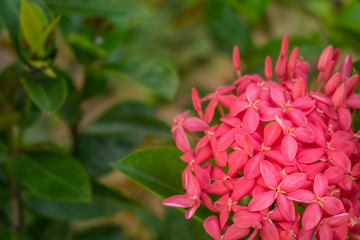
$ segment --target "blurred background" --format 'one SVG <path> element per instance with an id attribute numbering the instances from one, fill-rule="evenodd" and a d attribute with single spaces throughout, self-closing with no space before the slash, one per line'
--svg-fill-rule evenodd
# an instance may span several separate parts
<path id="1" fill-rule="evenodd" d="M 120 172 L 113 170 L 110 164 L 135 151 L 148 147 L 162 145 L 174 146 L 171 136 L 170 127 L 176 114 L 192 107 L 191 102 L 191 88 L 196 86 L 201 97 L 214 90 L 218 86 L 233 82 L 236 78 L 232 65 L 232 49 L 235 44 L 239 47 L 242 61 L 242 72 L 263 74 L 265 56 L 270 55 L 275 65 L 283 35 L 288 33 L 290 37 L 290 47 L 299 46 L 300 55 L 311 64 L 311 75 L 315 78 L 316 62 L 323 49 L 330 44 L 341 49 L 341 58 L 351 53 L 354 61 L 360 57 L 360 1 L 356 0 L 193 0 L 136 0 L 132 1 L 114 0 L 48 0 L 30 1 L 38 6 L 39 19 L 48 18 L 46 26 L 50 26 L 52 21 L 56 20 L 56 26 L 45 40 L 43 53 L 34 54 L 27 29 L 36 31 L 34 14 L 30 8 L 28 16 L 22 12 L 20 0 L 3 0 L 0 4 L 0 81 L 2 104 L 0 108 L 0 131 L 4 132 L 20 120 L 12 113 L 25 111 L 22 94 L 24 90 L 18 80 L 24 76 L 23 84 L 33 103 L 26 108 L 28 119 L 21 132 L 21 151 L 55 149 L 79 160 L 92 186 L 92 203 L 70 202 L 46 199 L 46 194 L 30 195 L 38 192 L 21 177 L 15 166 L 0 168 L 0 225 L 0 232 L 8 232 L 5 227 L 13 224 L 14 216 L 12 212 L 14 197 L 12 175 L 20 182 L 21 196 L 21 227 L 13 231 L 14 239 L 67 240 L 164 239 L 209 239 L 198 220 L 185 220 L 184 213 L 177 210 L 163 207 L 160 199 Z M 39 94 L 27 80 L 24 65 L 31 74 L 38 68 L 47 76 L 54 74 L 63 79 L 46 95 Z M 5 162 L 9 152 L 6 140 L 1 141 L 0 163 Z M 49 105 L 44 106 L 42 99 L 49 99 Z"/>

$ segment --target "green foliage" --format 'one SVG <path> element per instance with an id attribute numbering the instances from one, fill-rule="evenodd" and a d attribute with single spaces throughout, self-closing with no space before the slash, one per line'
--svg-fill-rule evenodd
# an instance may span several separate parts
<path id="1" fill-rule="evenodd" d="M 24 86 L 28 92 L 29 96 L 38 107 L 47 112 L 53 112 L 59 109 L 64 102 L 66 98 L 67 94 L 67 88 L 64 79 L 59 76 L 52 78 L 44 74 L 34 74 L 31 76 L 25 76 L 23 80 Z"/>
<path id="2" fill-rule="evenodd" d="M 79 232 L 77 232 L 74 237 L 74 240 L 96 240 L 100 239 L 107 240 L 124 240 L 128 239 L 123 233 L 122 229 L 118 226 L 114 225 L 103 225 L 105 226 L 101 226 L 94 228 L 89 229 Z"/>
<path id="3" fill-rule="evenodd" d="M 24 195 L 24 202 L 29 208 L 43 216 L 51 219 L 63 221 L 70 221 L 74 219 L 79 220 L 87 220 L 100 217 L 108 216 L 137 206 L 137 204 L 125 196 L 106 187 L 94 181 L 92 185 L 93 191 L 93 199 L 89 202 L 74 202 L 50 200 L 31 194 Z"/>
<path id="4" fill-rule="evenodd" d="M 176 73 L 172 67 L 168 64 L 162 61 L 158 60 L 149 60 L 138 58 L 133 58 L 129 59 L 126 59 L 126 61 L 122 61 L 110 64 L 104 67 L 117 74 L 119 74 L 136 81 L 144 85 L 157 93 L 166 99 L 171 100 L 175 97 L 176 90 L 178 86 L 178 78 Z"/>
<path id="5" fill-rule="evenodd" d="M 237 45 L 241 52 L 249 51 L 252 43 L 250 35 L 250 29 L 246 22 L 237 16 L 235 12 L 228 6 L 222 1 L 216 0 L 208 2 L 206 7 L 205 16 L 209 28 L 214 38 L 218 41 L 219 45 L 227 49 L 228 50 L 233 48 L 233 46 Z"/>
<path id="6" fill-rule="evenodd" d="M 0 0 L 0 30 L 9 32 L 0 36 L 0 145 L 0 240 L 28 240 L 139 239 L 122 226 L 107 222 L 94 227 L 80 229 L 73 221 L 90 221 L 120 213 L 131 224 L 133 219 L 154 238 L 160 240 L 209 239 L 200 222 L 211 213 L 201 206 L 196 212 L 195 219 L 185 220 L 183 212 L 168 208 L 161 217 L 154 206 L 142 203 L 149 202 L 141 193 L 145 188 L 159 197 L 154 201 L 185 192 L 181 182 L 181 172 L 187 164 L 179 160 L 181 152 L 174 147 L 152 147 L 172 144 L 170 125 L 172 116 L 191 105 L 189 88 L 198 87 L 201 94 L 214 86 L 210 81 L 218 80 L 227 83 L 231 67 L 228 63 L 233 45 L 239 46 L 245 72 L 263 74 L 263 59 L 270 54 L 274 68 L 283 33 L 290 32 L 291 44 L 299 46 L 301 55 L 313 63 L 327 44 L 346 49 L 342 56 L 349 51 L 359 54 L 360 25 L 360 4 L 358 0 L 344 1 L 308 0 L 229 0 L 145 1 L 110 0 Z M 353 130 L 360 131 L 360 111 L 353 111 Z M 115 190 L 100 182 L 119 184 L 120 188 Z M 354 69 L 360 74 L 360 61 L 354 61 Z M 15 53 L 8 50 L 8 35 Z M 244 199 L 239 204 L 246 205 L 249 199 Z M 294 27 L 299 21 L 304 28 Z M 135 188 L 132 181 L 138 183 Z"/>
<path id="7" fill-rule="evenodd" d="M 20 155 L 16 157 L 8 162 L 8 168 L 11 174 L 22 184 L 28 188 L 31 192 L 47 198 L 63 200 L 82 201 L 89 201 L 91 198 L 91 191 L 89 181 L 82 166 L 73 159 L 61 154 L 49 152 L 43 152 L 39 153 L 32 153 L 28 156 Z"/>
<path id="8" fill-rule="evenodd" d="M 116 162 L 113 165 L 116 169 L 121 171 L 140 184 L 161 197 L 168 197 L 179 194 L 183 194 L 183 189 L 181 181 L 181 171 L 185 168 L 186 164 L 178 160 L 181 154 L 181 153 L 177 148 L 171 147 L 156 147 L 147 149 L 136 152 L 129 155 L 123 159 Z"/>
<path id="9" fill-rule="evenodd" d="M 120 16 L 133 15 L 138 13 L 138 9 L 135 4 L 128 0 L 105 0 L 101 1 L 93 0 L 44 0 L 53 11 L 65 14 L 79 14 L 101 16 Z"/>

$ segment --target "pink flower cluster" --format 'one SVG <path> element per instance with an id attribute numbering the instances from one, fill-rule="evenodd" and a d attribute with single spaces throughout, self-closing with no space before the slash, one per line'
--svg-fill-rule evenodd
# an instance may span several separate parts
<path id="1" fill-rule="evenodd" d="M 285 35 L 282 42 L 281 51 L 274 69 L 278 82 L 274 82 L 271 59 L 267 57 L 265 61 L 265 81 L 260 75 L 242 75 L 238 48 L 234 47 L 233 62 L 238 78 L 233 84 L 217 88 L 215 92 L 200 98 L 196 90 L 192 89 L 192 100 L 199 117 L 188 117 L 189 111 L 176 115 L 172 130 L 177 147 L 185 153 L 180 158 L 188 164 L 182 175 L 182 183 L 187 192 L 183 195 L 176 195 L 164 200 L 163 204 L 168 206 L 188 208 L 185 217 L 190 219 L 202 203 L 215 214 L 205 219 L 203 225 L 208 234 L 216 240 L 233 240 L 243 238 L 256 239 L 260 236 L 262 240 L 293 239 L 310 239 L 314 236 L 320 240 L 344 239 L 348 236 L 352 239 L 359 239 L 360 225 L 360 132 L 354 133 L 352 129 L 352 114 L 355 109 L 360 108 L 360 94 L 354 93 L 359 77 L 352 74 L 352 61 L 349 55 L 342 60 L 337 72 L 333 74 L 339 58 L 339 50 L 329 46 L 321 54 L 317 67 L 319 74 L 312 91 L 307 91 L 309 64 L 300 58 L 298 47 L 294 48 L 288 58 L 289 37 Z M 194 144 L 189 144 L 188 135 L 195 139 Z M 216 107 L 220 113 L 215 114 Z"/>

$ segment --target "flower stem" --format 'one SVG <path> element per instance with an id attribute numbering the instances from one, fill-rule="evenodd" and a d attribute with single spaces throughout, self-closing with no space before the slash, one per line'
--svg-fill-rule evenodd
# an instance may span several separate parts
<path id="1" fill-rule="evenodd" d="M 11 204 L 12 218 L 12 222 L 11 229 L 13 232 L 17 232 L 20 230 L 21 226 L 22 219 L 21 216 L 21 210 L 20 195 L 20 191 L 18 182 L 14 179 L 11 179 Z"/>

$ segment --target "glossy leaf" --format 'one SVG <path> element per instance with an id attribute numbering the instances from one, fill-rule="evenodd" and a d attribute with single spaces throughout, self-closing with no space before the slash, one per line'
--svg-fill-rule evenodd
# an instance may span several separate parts
<path id="1" fill-rule="evenodd" d="M 170 127 L 163 122 L 159 120 L 154 117 L 155 113 L 155 109 L 153 107 L 137 102 L 124 102 L 109 109 L 97 120 L 93 123 L 88 126 L 84 131 L 85 133 L 94 134 L 108 134 L 112 135 L 117 134 L 121 134 L 125 132 L 131 133 L 135 133 L 142 136 L 147 135 L 155 136 L 170 137 Z"/>
<path id="2" fill-rule="evenodd" d="M 45 1 L 51 10 L 64 14 L 78 14 L 98 16 L 107 16 L 105 17 L 114 16 L 123 16 L 137 14 L 138 10 L 135 4 L 128 0 L 106 0 L 102 1 L 94 0 L 45 0 Z"/>
<path id="3" fill-rule="evenodd" d="M 63 78 L 59 77 L 59 76 L 55 78 L 51 78 L 43 74 L 38 74 L 35 76 L 26 76 L 23 80 L 23 84 L 29 94 L 30 97 L 37 106 L 43 110 L 47 112 L 51 112 L 55 111 L 61 107 L 65 100 L 67 95 L 67 89 L 66 84 Z"/>
<path id="4" fill-rule="evenodd" d="M 29 45 L 33 53 L 35 49 L 40 36 L 41 36 L 45 25 L 40 15 L 41 13 L 43 14 L 40 9 L 36 9 L 38 8 L 35 4 L 31 3 L 26 0 L 22 0 L 21 4 L 20 17 L 20 24 L 24 37 L 26 41 Z"/>
<path id="5" fill-rule="evenodd" d="M 50 200 L 31 194 L 25 195 L 23 198 L 26 206 L 41 215 L 48 218 L 62 221 L 79 220 L 87 220 L 95 218 L 107 216 L 138 206 L 139 205 L 130 199 L 117 192 L 106 187 L 94 181 L 92 185 L 93 191 L 93 198 L 91 202 L 82 203 L 80 202 L 71 202 Z"/>
<path id="6" fill-rule="evenodd" d="M 164 197 L 170 197 L 170 196 L 184 193 L 181 181 L 181 174 L 186 165 L 186 164 L 179 160 L 181 153 L 176 147 L 153 147 L 135 152 L 118 161 L 113 164 L 114 168 L 124 173 L 132 179 L 157 195 Z"/>
<path id="7" fill-rule="evenodd" d="M 89 201 L 91 197 L 91 191 L 89 181 L 82 166 L 75 160 L 65 155 L 49 152 L 35 153 L 28 156 L 24 155 L 20 155 L 8 162 L 8 168 L 10 172 L 20 183 L 28 188 L 32 192 L 45 198 L 62 200 L 81 201 Z"/>
<path id="8" fill-rule="evenodd" d="M 77 159 L 79 159 L 83 164 L 85 169 L 90 176 L 95 177 L 99 176 L 106 173 L 112 169 L 110 164 L 116 160 L 124 157 L 136 148 L 142 141 L 142 136 L 131 134 L 101 135 L 86 134 L 82 134 L 79 138 L 74 153 Z"/>
<path id="9" fill-rule="evenodd" d="M 160 60 L 155 59 L 127 58 L 126 60 L 113 63 L 106 65 L 104 68 L 115 74 L 121 74 L 119 75 L 133 80 L 149 88 L 161 96 L 168 100 L 172 100 L 175 96 L 178 86 L 178 82 L 179 82 L 177 74 L 175 70 L 172 66 L 165 62 Z"/>

